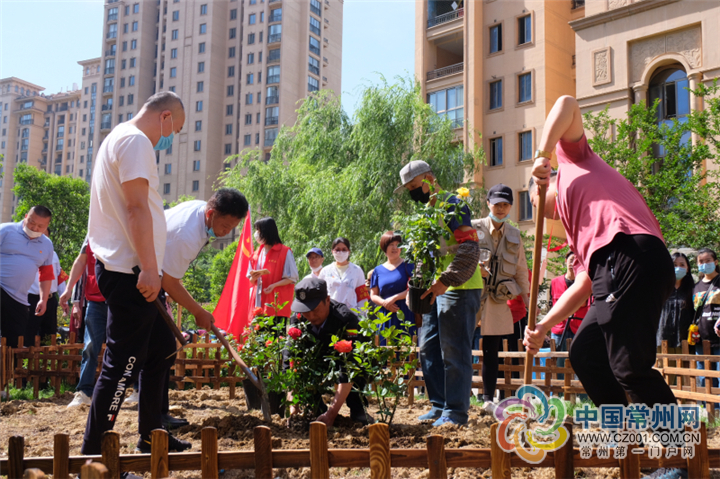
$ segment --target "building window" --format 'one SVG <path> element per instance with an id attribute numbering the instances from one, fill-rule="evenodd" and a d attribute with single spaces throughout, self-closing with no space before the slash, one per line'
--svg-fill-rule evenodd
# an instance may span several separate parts
<path id="1" fill-rule="evenodd" d="M 519 133 L 518 141 L 519 145 L 519 161 L 526 161 L 531 160 L 533 155 L 532 146 L 532 133 L 533 132 L 529 131 Z"/>
<path id="2" fill-rule="evenodd" d="M 255 144 L 258 145 L 260 144 L 260 134 L 258 133 L 256 133 L 255 138 Z"/>
<path id="3" fill-rule="evenodd" d="M 267 126 L 274 125 L 278 125 L 279 107 L 270 107 L 265 109 L 265 125 Z"/>
<path id="4" fill-rule="evenodd" d="M 199 112 L 203 111 L 203 104 L 202 100 L 196 102 L 196 111 Z"/>
<path id="5" fill-rule="evenodd" d="M 276 128 L 273 128 L 265 130 L 265 133 L 264 146 L 272 146 L 274 143 L 278 133 L 278 129 Z"/>
<path id="6" fill-rule="evenodd" d="M 237 17 L 237 9 L 232 9 L 230 12 L 230 20 L 235 20 Z"/>
<path id="7" fill-rule="evenodd" d="M 132 31 L 134 32 L 138 31 L 138 29 L 139 25 L 137 21 L 133 21 L 135 22 L 132 22 Z"/>
<path id="8" fill-rule="evenodd" d="M 199 33 L 202 34 L 206 34 L 207 32 L 207 25 L 205 24 L 200 24 L 199 29 Z"/>
<path id="9" fill-rule="evenodd" d="M 273 10 L 271 10 L 269 18 L 269 23 L 278 22 L 282 21 L 282 8 L 277 8 Z"/>
<path id="10" fill-rule="evenodd" d="M 280 66 L 271 66 L 267 68 L 267 84 L 270 84 L 279 83 L 280 70 Z"/>
<path id="11" fill-rule="evenodd" d="M 163 192 L 165 195 L 169 195 L 170 193 L 170 189 L 171 185 L 169 183 L 165 183 L 163 186 Z"/>
<path id="12" fill-rule="evenodd" d="M 128 78 L 128 86 L 134 86 L 135 84 L 135 77 L 134 75 L 130 75 Z"/>
<path id="13" fill-rule="evenodd" d="M 176 78 L 176 67 L 172 67 L 171 69 L 170 67 L 170 78 Z"/>
<path id="14" fill-rule="evenodd" d="M 122 52 L 127 51 L 127 41 L 123 41 L 122 46 Z"/>
<path id="15" fill-rule="evenodd" d="M 518 76 L 518 102 L 520 103 L 527 102 L 532 100 L 532 78 L 531 73 L 526 73 Z"/>
<path id="16" fill-rule="evenodd" d="M 318 55 L 320 55 L 320 42 L 319 40 L 314 38 L 315 37 L 310 37 L 309 40 L 309 49 L 311 53 Z"/>
<path id="17" fill-rule="evenodd" d="M 232 133 L 232 124 L 226 124 L 225 134 L 227 135 L 231 135 Z"/>
<path id="18" fill-rule="evenodd" d="M 319 81 L 313 77 L 312 76 L 308 76 L 308 91 L 311 92 L 318 91 L 319 89 Z"/>
<path id="19" fill-rule="evenodd" d="M 314 75 L 319 75 L 320 71 L 320 69 L 319 60 L 318 60 L 312 56 L 309 56 L 309 67 L 308 67 L 310 72 L 316 74 Z"/>
<path id="20" fill-rule="evenodd" d="M 254 74 L 252 73 L 250 73 L 246 75 L 246 84 L 251 85 L 254 83 Z"/>
<path id="21" fill-rule="evenodd" d="M 244 135 L 244 146 L 248 146 L 251 145 L 251 134 L 248 134 Z"/>
<path id="22" fill-rule="evenodd" d="M 198 93 L 203 92 L 204 88 L 204 84 L 203 81 L 198 81 L 197 84 L 197 91 Z"/>
<path id="23" fill-rule="evenodd" d="M 192 191 L 199 191 L 199 182 L 198 180 L 194 180 L 192 184 Z"/>
<path id="24" fill-rule="evenodd" d="M 442 90 L 428 94 L 427 99 L 428 103 L 436 113 L 442 117 L 446 117 L 450 119 L 453 128 L 457 128 L 462 126 L 464 119 L 464 87 L 460 84 L 459 86 L 444 90 Z"/>
<path id="25" fill-rule="evenodd" d="M 229 97 L 234 95 L 234 85 L 228 85 L 227 88 L 227 96 Z"/>
<path id="26" fill-rule="evenodd" d="M 228 50 L 228 58 L 233 58 L 235 57 L 236 49 L 235 47 L 230 47 Z"/>
<path id="27" fill-rule="evenodd" d="M 254 53 L 249 53 L 247 57 L 247 63 L 249 64 L 253 64 L 254 62 Z"/>
<path id="28" fill-rule="evenodd" d="M 489 166 L 501 166 L 503 163 L 503 146 L 502 137 L 490 139 L 490 149 Z"/>
<path id="29" fill-rule="evenodd" d="M 249 25 L 257 24 L 256 23 L 256 14 L 251 14 L 249 15 L 249 19 L 248 21 Z"/>
<path id="30" fill-rule="evenodd" d="M 260 22 L 263 23 L 264 21 L 264 12 L 261 11 L 260 14 Z"/>
<path id="31" fill-rule="evenodd" d="M 321 4 L 319 0 L 311 0 L 310 5 L 310 9 L 312 13 L 318 16 L 321 16 Z"/>
<path id="32" fill-rule="evenodd" d="M 170 175 L 172 171 L 172 165 L 168 163 L 164 165 L 164 174 L 166 175 Z"/>
<path id="33" fill-rule="evenodd" d="M 282 25 L 280 24 L 274 24 L 269 27 L 269 32 L 268 43 L 273 43 L 281 41 Z M 260 42 L 262 42 L 262 31 L 260 34 Z"/>
<path id="34" fill-rule="evenodd" d="M 235 75 L 235 67 L 233 66 L 229 66 L 228 69 L 228 77 L 234 77 Z"/>
<path id="35" fill-rule="evenodd" d="M 529 43 L 532 41 L 532 15 L 527 15 L 522 17 L 518 18 L 518 45 L 521 45 Z"/>
<path id="36" fill-rule="evenodd" d="M 229 31 L 229 39 L 233 39 L 236 38 L 236 32 L 237 32 L 236 28 L 230 28 Z"/>
<path id="37" fill-rule="evenodd" d="M 232 116 L 233 114 L 233 106 L 232 104 L 230 105 L 226 105 L 226 116 Z"/>
<path id="38" fill-rule="evenodd" d="M 121 77 L 123 78 L 120 78 L 120 88 L 124 88 L 125 86 L 126 81 L 125 77 Z M 112 91 L 111 89 L 110 91 Z"/>
<path id="39" fill-rule="evenodd" d="M 247 43 L 250 44 L 254 44 L 255 42 L 255 33 L 249 33 L 248 35 L 248 39 Z"/>
<path id="40" fill-rule="evenodd" d="M 649 104 L 654 105 L 655 101 L 659 101 L 656 112 L 657 123 L 671 125 L 675 119 L 681 123 L 687 123 L 687 116 L 690 112 L 690 100 L 689 85 L 686 73 L 677 66 L 673 66 L 655 73 L 651 78 L 648 93 Z M 661 145 L 653 144 L 653 157 L 661 158 L 666 156 L 666 151 Z M 681 138 L 681 144 L 688 144 L 691 140 L 691 134 L 686 129 Z"/>
<path id="41" fill-rule="evenodd" d="M 502 51 L 502 24 L 498 24 L 490 27 L 490 53 L 496 53 Z"/>
<path id="42" fill-rule="evenodd" d="M 132 105 L 134 101 L 134 95 L 132 94 L 128 94 L 127 99 L 127 103 L 128 105 Z M 129 114 L 128 116 L 130 116 Z M 129 117 L 128 119 L 130 119 Z"/>
<path id="43" fill-rule="evenodd" d="M 201 120 L 197 120 L 196 122 L 195 120 L 195 131 L 201 131 L 202 129 L 202 122 Z"/>
<path id="44" fill-rule="evenodd" d="M 498 80 L 490 83 L 490 110 L 497 109 L 502 107 L 502 80 Z"/>
<path id="45" fill-rule="evenodd" d="M 165 155 L 167 156 L 172 154 L 172 148 L 173 150 L 172 143 L 165 151 Z M 129 121 L 132 117 L 132 115 L 130 114 L 128 114 L 128 119 Z"/>
<path id="46" fill-rule="evenodd" d="M 120 96 L 119 99 L 119 106 L 123 106 L 124 104 L 124 96 Z"/>
<path id="47" fill-rule="evenodd" d="M 201 140 L 195 140 L 194 143 L 194 151 L 199 152 L 197 151 L 201 151 Z"/>
<path id="48" fill-rule="evenodd" d="M 253 94 L 251 93 L 247 93 L 246 96 L 246 101 L 245 103 L 249 105 L 253 103 Z"/>
<path id="49" fill-rule="evenodd" d="M 202 42 L 198 44 L 198 53 L 203 54 L 201 53 L 205 53 L 205 50 L 206 46 L 205 42 Z"/>
<path id="50" fill-rule="evenodd" d="M 139 13 L 140 8 L 140 4 L 139 3 L 135 3 L 134 5 L 133 3 L 133 13 Z"/>
<path id="51" fill-rule="evenodd" d="M 194 160 L 193 163 L 193 171 L 200 171 L 200 160 Z"/>
<path id="52" fill-rule="evenodd" d="M 251 125 L 252 123 L 252 115 L 253 114 L 249 113 L 245 115 L 245 125 Z"/>
<path id="53" fill-rule="evenodd" d="M 130 49 L 133 50 L 137 49 L 137 40 L 131 40 Z"/>
<path id="54" fill-rule="evenodd" d="M 519 221 L 531 221 L 533 218 L 533 208 L 529 192 L 527 191 L 520 191 L 519 194 Z"/>
<path id="55" fill-rule="evenodd" d="M 200 8 L 200 15 L 206 15 L 207 13 L 207 4 L 202 4 Z"/>
<path id="56" fill-rule="evenodd" d="M 171 31 L 171 40 L 177 40 L 179 37 L 179 30 L 175 29 Z"/>
<path id="57" fill-rule="evenodd" d="M 232 153 L 232 144 L 225 144 L 224 154 L 227 155 L 233 154 Z"/>
<path id="58" fill-rule="evenodd" d="M 132 68 L 136 67 L 136 57 L 135 59 L 134 57 L 130 59 L 130 68 Z"/>
<path id="59" fill-rule="evenodd" d="M 320 22 L 316 19 L 314 17 L 310 17 L 310 32 L 318 36 L 320 36 Z"/>
<path id="60" fill-rule="evenodd" d="M 198 62 L 198 70 L 197 68 L 198 73 L 203 73 L 204 71 L 204 62 Z"/>

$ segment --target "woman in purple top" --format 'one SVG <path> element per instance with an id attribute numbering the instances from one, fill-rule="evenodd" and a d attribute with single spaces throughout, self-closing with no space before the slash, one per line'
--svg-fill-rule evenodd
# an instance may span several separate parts
<path id="1" fill-rule="evenodd" d="M 380 246 L 387 257 L 388 261 L 376 267 L 373 272 L 370 283 L 370 297 L 373 303 L 381 307 L 381 313 L 391 313 L 390 319 L 381 325 L 381 330 L 394 326 L 399 329 L 405 330 L 413 337 L 416 333 L 414 315 L 408 308 L 405 300 L 407 295 L 408 285 L 414 266 L 405 262 L 400 255 L 401 236 L 389 230 L 381 236 Z M 401 310 L 404 314 L 404 321 L 408 321 L 414 325 L 407 330 L 400 325 L 401 322 L 397 314 Z M 381 335 L 380 340 L 381 345 L 385 345 L 385 340 Z"/>

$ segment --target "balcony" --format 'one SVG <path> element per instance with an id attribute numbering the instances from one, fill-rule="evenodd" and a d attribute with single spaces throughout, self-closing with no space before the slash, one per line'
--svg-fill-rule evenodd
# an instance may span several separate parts
<path id="1" fill-rule="evenodd" d="M 309 46 L 309 51 L 314 54 L 319 55 L 320 55 L 320 48 L 312 45 Z"/>
<path id="2" fill-rule="evenodd" d="M 323 76 L 322 79 L 323 83 L 327 83 L 328 81 L 327 77 Z"/>
<path id="3" fill-rule="evenodd" d="M 108 31 L 106 35 L 106 40 L 116 39 L 117 37 L 117 31 Z"/>
<path id="4" fill-rule="evenodd" d="M 269 16 L 269 23 L 280 22 L 282 21 L 282 16 L 281 12 L 280 14 L 274 13 L 278 11 L 278 9 L 274 10 L 273 9 L 273 14 Z"/>
<path id="5" fill-rule="evenodd" d="M 116 55 L 116 51 L 115 49 L 105 50 L 105 57 L 111 57 Z"/>
<path id="6" fill-rule="evenodd" d="M 112 111 L 112 105 L 105 104 L 101 106 L 101 111 Z"/>
<path id="7" fill-rule="evenodd" d="M 458 63 L 450 66 L 434 70 L 427 73 L 427 79 L 428 81 L 436 79 L 463 72 L 464 68 L 464 63 Z"/>
<path id="8" fill-rule="evenodd" d="M 272 117 L 266 117 L 265 122 L 265 126 L 276 125 L 278 124 L 278 117 L 276 116 Z"/>
<path id="9" fill-rule="evenodd" d="M 279 96 L 275 95 L 276 96 L 267 96 L 266 99 L 265 104 L 267 105 L 271 105 L 278 104 L 279 102 Z"/>
<path id="10" fill-rule="evenodd" d="M 114 90 L 114 85 L 109 85 L 111 86 L 104 86 L 103 89 L 103 94 L 112 94 Z"/>
<path id="11" fill-rule="evenodd" d="M 273 64 L 280 63 L 280 56 L 279 54 L 277 55 L 272 55 L 268 56 L 267 61 L 266 63 L 269 65 Z"/>
<path id="12" fill-rule="evenodd" d="M 320 30 L 321 29 L 315 26 L 311 25 L 310 26 L 310 32 L 318 36 L 320 36 L 321 35 Z"/>
<path id="13" fill-rule="evenodd" d="M 308 67 L 310 72 L 316 75 L 319 75 L 320 71 L 321 70 L 317 67 L 311 64 L 310 63 Z"/>
<path id="14" fill-rule="evenodd" d="M 327 57 L 323 57 L 323 61 L 326 65 L 327 64 L 329 63 Z"/>
<path id="15" fill-rule="evenodd" d="M 267 84 L 272 84 L 279 83 L 279 75 L 271 75 L 267 77 Z"/>
<path id="16" fill-rule="evenodd" d="M 311 84 L 313 83 L 308 83 L 308 92 L 314 92 L 319 90 L 319 87 L 316 85 Z"/>
<path id="17" fill-rule="evenodd" d="M 105 68 L 104 73 L 104 75 L 110 75 L 115 73 L 115 68 L 113 67 L 108 67 L 110 68 Z"/>
<path id="18" fill-rule="evenodd" d="M 311 13 L 321 17 L 322 15 L 321 10 L 311 4 L 310 9 Z"/>
<path id="19" fill-rule="evenodd" d="M 437 16 L 428 20 L 428 28 L 429 28 L 446 23 L 453 21 L 464 16 L 464 7 L 438 16 Z"/>
<path id="20" fill-rule="evenodd" d="M 273 34 L 268 36 L 268 44 L 276 43 L 281 41 L 281 34 Z"/>
<path id="21" fill-rule="evenodd" d="M 275 139 L 276 138 L 265 138 L 264 142 L 264 146 L 266 147 L 270 147 L 273 146 Z"/>
<path id="22" fill-rule="evenodd" d="M 102 122 L 100 127 L 101 131 L 105 130 L 110 130 L 111 128 L 111 123 L 109 122 Z"/>
<path id="23" fill-rule="evenodd" d="M 108 14 L 107 21 L 107 22 L 116 21 L 117 21 L 118 17 L 118 14 L 116 13 L 112 14 Z"/>

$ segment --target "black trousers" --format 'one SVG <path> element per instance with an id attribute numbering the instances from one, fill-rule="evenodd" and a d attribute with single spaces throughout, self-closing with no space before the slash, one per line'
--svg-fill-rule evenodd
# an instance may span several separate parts
<path id="1" fill-rule="evenodd" d="M 35 316 L 35 310 L 40 299 L 40 295 L 28 294 L 28 301 L 30 304 L 28 314 L 28 318 L 24 340 L 26 345 L 34 345 L 35 336 L 39 336 L 44 337 L 48 335 L 55 335 L 57 332 L 57 319 L 58 297 L 57 293 L 52 293 L 48 299 L 45 313 L 41 316 Z"/>
<path id="2" fill-rule="evenodd" d="M 99 287 L 108 305 L 107 332 L 106 348 L 101 373 L 96 383 L 81 450 L 83 454 L 99 454 L 102 434 L 113 427 L 125 396 L 125 389 L 138 379 L 139 385 L 139 433 L 144 436 L 154 429 L 161 428 L 161 412 L 168 369 L 175 359 L 175 338 L 154 304 L 146 301 L 136 287 L 137 279 L 136 275 L 119 273 L 106 270 L 102 262 L 98 261 L 96 265 L 96 275 Z M 164 299 L 162 291 L 160 297 Z"/>
<path id="3" fill-rule="evenodd" d="M 20 303 L 11 297 L 4 289 L 0 288 L 0 337 L 6 338 L 7 346 L 13 348 L 17 347 L 19 337 L 25 335 L 25 331 L 28 315 L 28 306 Z M 27 339 L 24 344 L 28 344 Z"/>
<path id="4" fill-rule="evenodd" d="M 675 276 L 670 254 L 660 239 L 653 236 L 618 234 L 610 244 L 596 251 L 591 258 L 591 277 L 595 301 L 581 324 L 571 345 L 569 355 L 573 368 L 595 406 L 610 404 L 627 405 L 626 392 L 633 403 L 643 403 L 651 407 L 656 403 L 666 404 L 677 403 L 673 393 L 659 372 L 653 369 L 656 357 L 656 334 L 662 307 L 674 287 Z"/>

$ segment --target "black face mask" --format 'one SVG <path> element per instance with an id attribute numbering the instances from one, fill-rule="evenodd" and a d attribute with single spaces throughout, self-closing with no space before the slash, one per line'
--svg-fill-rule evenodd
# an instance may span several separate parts
<path id="1" fill-rule="evenodd" d="M 428 203 L 430 199 L 430 191 L 424 193 L 422 185 L 414 189 L 409 190 L 410 197 L 416 202 L 420 202 L 424 204 Z"/>

